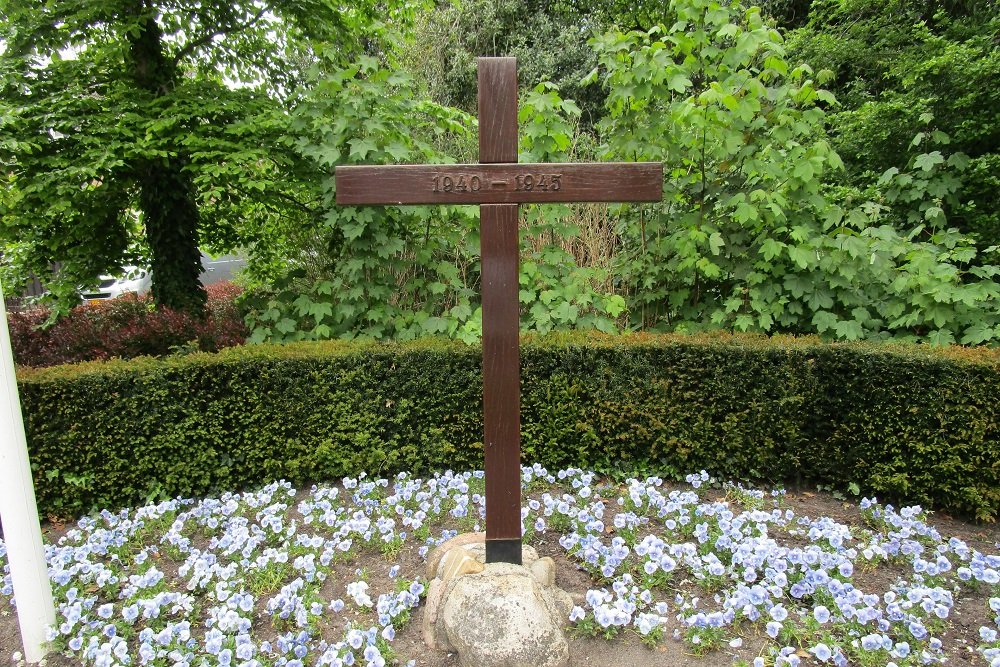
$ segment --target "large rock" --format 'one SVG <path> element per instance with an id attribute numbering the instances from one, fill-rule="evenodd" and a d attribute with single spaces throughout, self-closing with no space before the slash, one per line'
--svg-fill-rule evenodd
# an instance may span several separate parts
<path id="1" fill-rule="evenodd" d="M 462 667 L 564 667 L 568 664 L 569 650 L 561 629 L 566 619 L 563 609 L 565 602 L 556 598 L 554 587 L 543 586 L 527 567 L 504 563 L 485 564 L 484 572 L 455 577 L 446 583 L 441 607 L 437 611 L 438 636 L 445 634 L 449 647 L 457 649 Z"/>
<path id="2" fill-rule="evenodd" d="M 455 548 L 446 553 L 441 560 L 440 571 L 438 576 L 443 582 L 447 582 L 452 579 L 458 576 L 482 572 L 484 568 L 484 563 L 478 560 L 465 548 Z"/>
<path id="3" fill-rule="evenodd" d="M 460 534 L 442 543 L 433 549 L 429 554 L 426 561 L 426 578 L 431 579 L 439 576 L 438 571 L 441 560 L 446 553 L 456 547 L 479 543 L 485 544 L 485 532 L 476 532 L 474 533 L 466 533 Z"/>

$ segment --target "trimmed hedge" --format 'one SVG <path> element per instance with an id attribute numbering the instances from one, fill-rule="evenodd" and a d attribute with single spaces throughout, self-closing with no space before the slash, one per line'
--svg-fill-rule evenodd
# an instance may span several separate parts
<path id="1" fill-rule="evenodd" d="M 992 519 L 1000 509 L 1000 356 L 992 350 L 865 344 L 823 344 L 816 340 L 723 335 L 689 337 L 674 335 L 599 336 L 562 334 L 522 341 L 522 460 L 546 465 L 638 469 L 672 477 L 703 468 L 724 478 L 821 482 L 842 488 L 854 481 L 863 491 Z M 330 479 L 363 471 L 380 474 L 482 465 L 480 349 L 458 343 L 419 341 L 411 344 L 325 343 L 243 347 L 176 358 L 91 363 L 20 371 L 20 387 L 40 509 L 49 514 L 70 515 L 98 506 L 116 506 L 165 495 L 192 495 L 242 487 L 281 477 L 299 482 Z"/>

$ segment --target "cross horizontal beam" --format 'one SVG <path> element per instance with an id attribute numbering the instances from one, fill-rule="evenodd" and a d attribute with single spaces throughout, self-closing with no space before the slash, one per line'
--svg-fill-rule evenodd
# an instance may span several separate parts
<path id="1" fill-rule="evenodd" d="M 450 165 L 338 166 L 335 173 L 337 194 L 336 199 L 338 205 L 382 204 L 467 204 L 661 201 L 662 195 L 662 163 L 515 163 Z"/>

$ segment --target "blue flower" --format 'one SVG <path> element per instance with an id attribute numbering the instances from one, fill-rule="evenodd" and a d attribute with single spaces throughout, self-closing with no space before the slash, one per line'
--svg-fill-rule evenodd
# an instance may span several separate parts
<path id="1" fill-rule="evenodd" d="M 824 643 L 819 643 L 808 650 L 816 656 L 819 661 L 826 662 L 832 657 L 832 650 Z"/>
<path id="2" fill-rule="evenodd" d="M 824 624 L 829 621 L 830 617 L 830 613 L 828 609 L 824 605 L 820 605 L 815 607 L 813 611 L 813 616 L 819 623 Z"/>

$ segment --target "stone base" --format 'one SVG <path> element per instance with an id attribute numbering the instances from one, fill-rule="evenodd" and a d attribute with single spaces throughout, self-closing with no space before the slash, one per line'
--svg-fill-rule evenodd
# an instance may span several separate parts
<path id="1" fill-rule="evenodd" d="M 436 548 L 427 559 L 427 576 L 430 580 L 423 620 L 423 639 L 429 648 L 447 651 L 457 651 L 462 667 L 565 667 L 568 663 L 568 646 L 562 631 L 573 605 L 570 595 L 555 586 L 554 563 L 550 557 L 540 558 L 531 546 L 522 546 L 522 566 L 505 563 L 485 563 L 485 533 L 472 533 L 457 536 Z"/>

